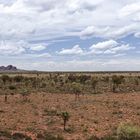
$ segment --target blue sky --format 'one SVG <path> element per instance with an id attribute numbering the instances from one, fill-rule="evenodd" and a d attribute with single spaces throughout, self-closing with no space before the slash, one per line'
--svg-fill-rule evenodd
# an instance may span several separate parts
<path id="1" fill-rule="evenodd" d="M 16 66 L 21 69 L 51 71 L 98 71 L 131 70 L 140 70 L 140 20 L 140 0 L 89 0 L 58 0 L 38 0 L 0 0 L 0 65 L 7 65 L 11 64 Z"/>

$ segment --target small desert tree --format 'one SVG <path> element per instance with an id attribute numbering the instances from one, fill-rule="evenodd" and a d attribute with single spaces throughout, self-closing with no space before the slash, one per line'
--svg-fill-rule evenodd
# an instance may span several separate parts
<path id="1" fill-rule="evenodd" d="M 70 116 L 68 112 L 62 112 L 61 115 L 62 118 L 64 123 L 63 122 L 64 130 L 65 132 L 66 130 L 66 125 L 67 121 L 69 121 Z"/>
<path id="2" fill-rule="evenodd" d="M 4 98 L 4 102 L 7 102 L 8 98 L 7 92 L 6 94 L 5 92 Z"/>
<path id="3" fill-rule="evenodd" d="M 5 102 L 7 102 L 7 97 L 8 99 L 6 91 L 7 89 L 7 82 L 10 82 L 11 80 L 11 78 L 7 75 L 3 75 L 2 74 L 1 79 L 3 83 L 3 89 L 5 93 L 5 98 L 4 96 L 5 100 L 4 98 Z"/>
<path id="4" fill-rule="evenodd" d="M 27 101 L 28 97 L 30 93 L 27 89 L 22 89 L 21 92 L 22 98 L 23 96 L 23 101 Z"/>
<path id="5" fill-rule="evenodd" d="M 96 78 L 92 78 L 91 81 L 91 85 L 94 91 L 95 94 L 97 92 L 96 89 L 98 83 L 98 79 Z"/>
<path id="6" fill-rule="evenodd" d="M 124 82 L 124 76 L 120 76 L 114 75 L 112 76 L 113 88 L 113 92 L 116 92 L 116 89 L 120 87 L 118 86 L 123 83 L 121 82 Z"/>
<path id="7" fill-rule="evenodd" d="M 8 88 L 9 90 L 11 95 L 14 95 L 15 89 L 16 91 L 16 86 L 12 85 L 11 84 Z"/>
<path id="8" fill-rule="evenodd" d="M 11 80 L 11 78 L 7 75 L 3 75 L 2 74 L 1 79 L 4 85 L 7 85 L 5 84 Z"/>
<path id="9" fill-rule="evenodd" d="M 14 82 L 19 83 L 23 81 L 24 77 L 19 75 L 18 75 L 14 77 L 13 78 Z"/>
<path id="10" fill-rule="evenodd" d="M 139 127 L 132 124 L 126 123 L 122 123 L 118 126 L 117 131 L 118 140 L 140 140 L 140 128 Z"/>
<path id="11" fill-rule="evenodd" d="M 75 96 L 75 100 L 78 100 L 79 98 L 79 96 L 81 92 L 81 84 L 79 83 L 73 82 L 71 86 L 71 90 L 73 94 L 74 92 Z"/>

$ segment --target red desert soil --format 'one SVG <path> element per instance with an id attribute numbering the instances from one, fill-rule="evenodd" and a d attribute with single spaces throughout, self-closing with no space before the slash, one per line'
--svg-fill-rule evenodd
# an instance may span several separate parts
<path id="1" fill-rule="evenodd" d="M 32 94 L 28 97 L 29 101 L 25 103 L 20 95 L 13 95 L 15 96 L 9 95 L 7 104 L 4 101 L 4 96 L 0 96 L 0 130 L 7 130 L 11 132 L 20 132 L 25 133 L 35 139 L 37 133 L 45 131 L 50 132 L 56 135 L 57 134 L 62 135 L 67 140 L 84 140 L 88 137 L 92 135 L 103 136 L 110 133 L 122 122 L 131 122 L 135 124 L 140 125 L 140 93 L 126 94 L 117 94 L 110 93 L 108 94 L 90 95 L 81 96 L 79 101 L 75 101 L 75 96 L 70 94 L 51 94 L 40 93 L 36 94 Z M 69 112 L 70 116 L 67 126 L 70 132 L 63 132 L 63 120 L 59 116 L 55 115 L 56 112 L 59 113 L 63 111 Z"/>

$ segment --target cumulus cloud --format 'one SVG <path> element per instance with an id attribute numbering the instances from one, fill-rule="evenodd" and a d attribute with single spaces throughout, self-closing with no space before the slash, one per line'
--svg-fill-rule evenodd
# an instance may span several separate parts
<path id="1" fill-rule="evenodd" d="M 108 50 L 104 51 L 104 54 L 116 54 L 118 52 L 124 52 L 130 50 L 135 49 L 135 47 L 130 47 L 130 45 L 128 44 L 123 44 L 123 45 L 112 48 Z"/>
<path id="2" fill-rule="evenodd" d="M 58 53 L 58 54 L 63 55 L 79 55 L 83 54 L 83 50 L 81 49 L 79 45 L 76 45 L 70 49 L 64 49 L 64 48 L 59 52 Z"/>
<path id="3" fill-rule="evenodd" d="M 135 40 L 130 43 L 129 39 L 124 39 L 129 35 L 139 38 L 140 36 L 140 28 L 139 24 L 140 20 L 140 4 L 139 0 L 121 0 L 123 1 L 104 0 L 58 0 L 38 0 L 0 0 L 0 43 L 0 52 L 1 56 L 6 55 L 3 59 L 7 60 L 8 57 L 15 55 L 19 56 L 23 58 L 34 58 L 38 59 L 43 58 L 48 58 L 53 55 L 52 59 L 57 59 L 60 61 L 65 61 L 60 59 L 60 55 L 70 55 L 70 57 L 73 55 L 77 55 L 79 59 L 84 57 L 87 59 L 97 55 L 92 54 L 108 55 L 112 55 L 116 56 L 120 54 L 124 54 L 128 51 L 136 47 L 132 47 L 133 42 L 135 46 Z M 64 47 L 70 42 L 70 44 L 80 44 L 68 49 Z M 87 63 L 90 68 L 90 60 L 83 62 L 78 62 L 82 64 L 81 65 L 77 64 L 79 67 L 83 64 Z M 51 43 L 52 47 L 46 47 L 48 43 Z M 58 46 L 63 48 L 58 53 Z M 59 40 L 65 40 L 65 43 L 60 43 Z M 98 38 L 105 41 L 100 42 L 96 39 Z M 70 61 L 69 66 L 63 65 L 67 67 L 72 65 Z M 94 40 L 98 41 L 95 45 Z M 72 40 L 68 42 L 68 38 Z M 49 49 L 50 53 L 46 50 Z M 93 45 L 90 43 L 94 43 Z M 84 50 L 82 46 L 84 46 Z M 54 66 L 51 62 L 52 66 Z"/>
<path id="4" fill-rule="evenodd" d="M 108 0 L 98 0 L 93 1 L 83 0 L 72 0 L 68 1 L 64 0 L 60 0 L 59 3 L 55 0 L 42 0 L 38 1 L 30 0 L 31 1 L 23 0 L 12 0 L 12 2 L 8 1 L 9 2 L 2 1 L 0 4 L 0 10 L 1 8 L 0 14 L 1 16 L 0 21 L 1 25 L 0 30 L 0 35 L 2 35 L 4 39 L 13 39 L 18 38 L 21 40 L 32 40 L 37 39 L 39 40 L 58 37 L 68 36 L 70 35 L 79 36 L 79 33 L 75 33 L 76 30 L 81 31 L 80 36 L 83 37 L 94 35 L 97 36 L 102 35 L 107 32 L 109 27 L 110 27 L 110 30 L 118 30 L 132 23 L 131 19 L 127 18 L 125 21 L 124 18 L 118 17 L 122 12 L 122 16 L 125 10 L 123 9 L 127 9 L 131 6 L 126 6 L 126 4 L 131 4 L 130 0 L 126 2 L 111 2 Z M 10 3 L 9 6 L 5 3 Z M 119 36 L 120 33 L 115 33 Z M 119 9 L 122 9 L 120 12 L 119 13 Z M 107 36 L 111 37 L 112 34 Z M 112 29 L 111 27 L 116 27 Z M 138 5 L 140 4 L 135 4 Z M 137 10 L 138 12 L 138 7 Z"/>
<path id="5" fill-rule="evenodd" d="M 117 42 L 114 40 L 107 40 L 109 41 L 100 42 L 96 44 L 93 44 L 90 48 L 90 52 L 89 50 L 88 54 L 115 54 L 119 52 L 123 52 L 133 49 L 135 49 L 135 47 L 132 47 L 128 44 L 121 44 Z"/>
<path id="6" fill-rule="evenodd" d="M 95 37 L 105 38 L 108 39 L 112 38 L 113 39 L 119 39 L 127 36 L 131 34 L 135 34 L 133 35 L 137 34 L 138 31 L 140 31 L 140 27 L 138 23 L 132 23 L 134 24 L 127 25 L 123 27 L 108 27 L 110 26 L 104 27 L 102 27 L 98 28 L 100 27 L 88 26 L 88 27 L 81 31 L 79 37 L 80 35 L 81 39 L 85 39 Z"/>
<path id="7" fill-rule="evenodd" d="M 3 55 L 13 55 L 20 54 L 24 52 L 25 52 L 25 48 L 21 46 L 18 44 L 15 45 L 15 43 L 2 41 L 0 43 L 0 54 Z"/>
<path id="8" fill-rule="evenodd" d="M 88 56 L 94 54 L 96 55 L 101 54 L 105 55 L 108 54 L 113 54 L 117 55 L 118 54 L 123 53 L 129 50 L 135 49 L 136 48 L 131 46 L 128 44 L 124 44 L 116 42 L 118 41 L 112 40 L 106 40 L 108 41 L 99 42 L 96 44 L 94 44 L 88 48 L 89 49 L 83 50 L 82 47 L 81 49 L 79 45 L 76 45 L 70 49 L 64 49 L 64 47 L 61 51 L 57 52 L 57 54 L 62 55 L 77 55 Z"/>
<path id="9" fill-rule="evenodd" d="M 17 54 L 18 58 L 20 55 L 20 57 L 24 56 L 22 57 L 28 56 L 39 57 L 43 56 L 42 57 L 48 56 L 46 57 L 51 56 L 47 53 L 39 54 L 34 54 L 30 51 L 36 52 L 35 53 L 43 50 L 46 49 L 46 46 L 42 45 L 32 44 L 30 44 L 27 42 L 21 40 L 19 41 L 1 41 L 0 44 L 0 54 L 3 55 L 12 56 L 16 56 Z"/>
<path id="10" fill-rule="evenodd" d="M 35 51 L 41 51 L 46 49 L 46 46 L 40 45 L 38 46 L 34 46 L 30 47 L 30 50 Z"/>
<path id="11" fill-rule="evenodd" d="M 136 2 L 134 3 L 128 4 L 121 9 L 119 15 L 123 17 L 133 15 L 131 14 L 136 14 L 134 15 L 139 14 L 140 14 L 140 2 Z"/>
<path id="12" fill-rule="evenodd" d="M 138 33 L 135 33 L 135 37 L 140 38 L 140 32 L 136 32 Z"/>
<path id="13" fill-rule="evenodd" d="M 83 39 L 85 39 L 93 37 L 99 37 L 100 35 L 100 37 L 104 35 L 105 33 L 106 35 L 106 33 L 109 29 L 109 27 L 101 28 L 96 27 L 92 26 L 88 26 L 88 27 L 81 31 L 80 33 L 80 37 Z"/>
<path id="14" fill-rule="evenodd" d="M 97 49 L 102 50 L 111 48 L 117 46 L 118 43 L 117 42 L 113 40 L 109 40 L 109 41 L 100 42 L 91 46 L 90 49 L 92 50 L 93 49 Z"/>

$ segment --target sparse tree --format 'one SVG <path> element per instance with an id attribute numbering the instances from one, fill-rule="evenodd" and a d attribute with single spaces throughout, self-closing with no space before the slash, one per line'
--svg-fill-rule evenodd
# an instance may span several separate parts
<path id="1" fill-rule="evenodd" d="M 30 93 L 27 89 L 23 89 L 21 92 L 22 98 L 23 96 L 23 101 L 27 101 L 28 97 Z"/>
<path id="2" fill-rule="evenodd" d="M 79 100 L 79 96 L 81 92 L 81 84 L 79 83 L 73 82 L 71 86 L 71 90 L 73 94 L 74 92 L 75 96 L 75 101 L 78 100 Z"/>
<path id="3" fill-rule="evenodd" d="M 8 96 L 6 92 L 7 92 L 7 82 L 11 81 L 10 77 L 7 75 L 2 75 L 1 78 L 3 83 L 4 97 L 4 102 L 7 102 L 8 98 Z"/>
<path id="4" fill-rule="evenodd" d="M 92 78 L 91 81 L 91 85 L 94 91 L 95 94 L 97 92 L 96 89 L 98 83 L 98 79 L 96 78 Z"/>
<path id="5" fill-rule="evenodd" d="M 2 75 L 1 78 L 3 82 L 4 85 L 7 85 L 5 84 L 11 80 L 11 78 L 7 75 Z"/>
<path id="6" fill-rule="evenodd" d="M 7 102 L 8 98 L 8 96 L 5 92 L 4 101 Z"/>
<path id="7" fill-rule="evenodd" d="M 120 75 L 122 76 L 113 75 L 112 77 L 113 87 L 113 92 L 116 92 L 116 89 L 118 89 L 120 84 L 122 84 L 123 81 L 124 83 L 124 76 Z"/>
<path id="8" fill-rule="evenodd" d="M 24 77 L 22 75 L 18 75 L 14 77 L 13 76 L 13 80 L 17 83 L 19 83 L 23 81 Z"/>
<path id="9" fill-rule="evenodd" d="M 70 116 L 68 112 L 62 112 L 61 115 L 62 118 L 64 123 L 63 122 L 64 130 L 65 132 L 66 130 L 66 125 L 67 121 L 69 121 Z"/>

